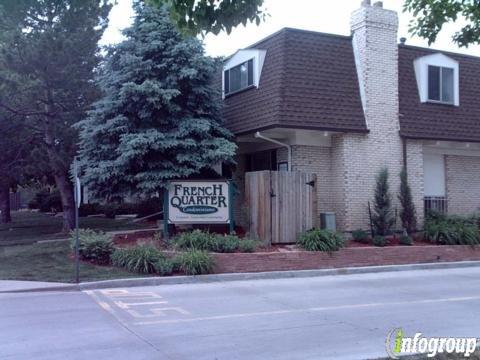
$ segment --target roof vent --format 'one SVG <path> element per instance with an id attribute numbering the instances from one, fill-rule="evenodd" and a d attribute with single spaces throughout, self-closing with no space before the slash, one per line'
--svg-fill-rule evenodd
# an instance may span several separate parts
<path id="1" fill-rule="evenodd" d="M 400 43 L 401 45 L 405 45 L 406 41 L 406 37 L 401 37 L 400 39 Z"/>
<path id="2" fill-rule="evenodd" d="M 378 1 L 374 3 L 373 6 L 376 7 L 383 8 L 383 3 L 382 1 Z"/>

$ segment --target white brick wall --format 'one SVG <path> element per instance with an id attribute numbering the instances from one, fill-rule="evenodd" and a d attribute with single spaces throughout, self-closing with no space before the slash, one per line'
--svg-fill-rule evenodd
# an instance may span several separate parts
<path id="1" fill-rule="evenodd" d="M 448 155 L 445 157 L 446 171 L 446 182 L 447 192 L 448 210 L 449 214 L 469 215 L 480 210 L 480 157 L 472 156 L 466 156 Z"/>

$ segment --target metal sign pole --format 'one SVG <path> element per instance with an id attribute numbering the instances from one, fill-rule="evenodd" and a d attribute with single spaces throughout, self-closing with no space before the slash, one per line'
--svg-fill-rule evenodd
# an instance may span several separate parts
<path id="1" fill-rule="evenodd" d="M 169 197 L 168 193 L 169 189 L 169 183 L 167 183 L 167 187 L 164 191 L 163 208 L 163 236 L 165 240 L 168 240 L 169 236 L 168 220 L 169 216 L 169 203 L 168 205 Z"/>
<path id="2" fill-rule="evenodd" d="M 229 181 L 228 183 L 229 209 L 229 230 L 230 234 L 234 233 L 235 228 L 234 217 L 234 188 L 233 181 Z"/>
<path id="3" fill-rule="evenodd" d="M 80 182 L 78 176 L 77 159 L 75 156 L 74 161 L 74 177 L 75 181 L 74 188 L 75 210 L 75 279 L 76 283 L 79 283 L 79 209 L 81 198 L 80 190 L 81 192 Z"/>

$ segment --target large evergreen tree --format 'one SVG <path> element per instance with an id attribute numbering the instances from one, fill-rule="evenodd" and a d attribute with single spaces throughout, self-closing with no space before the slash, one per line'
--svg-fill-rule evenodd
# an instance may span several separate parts
<path id="1" fill-rule="evenodd" d="M 86 110 L 96 98 L 96 90 L 93 82 L 94 72 L 100 60 L 97 44 L 107 25 L 107 17 L 112 4 L 107 0 L 1 0 L 0 5 L 0 42 L 1 60 L 0 73 L 12 74 L 21 79 L 20 92 L 10 87 L 8 99 L 0 98 L 0 107 L 14 115 L 27 117 L 28 128 L 42 137 L 40 148 L 48 162 L 51 174 L 61 195 L 64 215 L 64 230 L 71 229 L 74 225 L 74 205 L 72 184 L 69 178 L 69 171 L 73 156 L 76 151 L 77 133 L 71 126 L 85 116 Z"/>
<path id="2" fill-rule="evenodd" d="M 148 196 L 156 195 L 169 179 L 190 177 L 219 162 L 231 162 L 237 146 L 230 140 L 231 134 L 221 125 L 220 97 L 212 82 L 216 66 L 215 62 L 204 54 L 202 43 L 195 38 L 184 38 L 171 22 L 168 12 L 163 8 L 151 7 L 140 2 L 135 2 L 136 16 L 132 27 L 124 31 L 126 40 L 110 49 L 99 77 L 99 83 L 103 91 L 103 98 L 97 102 L 87 118 L 78 125 L 80 129 L 80 155 L 86 184 L 96 197 L 119 196 L 130 193 Z"/>

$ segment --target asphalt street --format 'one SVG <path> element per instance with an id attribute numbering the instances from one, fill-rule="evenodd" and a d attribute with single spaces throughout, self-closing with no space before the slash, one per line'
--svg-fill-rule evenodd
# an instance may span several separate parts
<path id="1" fill-rule="evenodd" d="M 385 339 L 390 330 L 401 327 L 407 335 L 421 332 L 428 336 L 480 337 L 480 267 L 457 269 L 429 270 L 287 279 L 242 281 L 101 290 L 78 292 L 49 292 L 0 294 L 0 359 L 226 359 L 368 359 L 386 356 Z"/>

